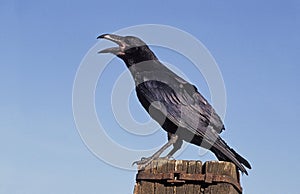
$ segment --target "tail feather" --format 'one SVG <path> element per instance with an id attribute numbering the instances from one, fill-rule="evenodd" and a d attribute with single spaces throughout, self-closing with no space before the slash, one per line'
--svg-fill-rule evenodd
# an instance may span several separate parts
<path id="1" fill-rule="evenodd" d="M 249 162 L 244 158 L 240 155 L 234 150 L 231 148 L 230 149 L 230 150 L 235 156 L 239 162 L 243 164 L 243 165 L 249 169 L 251 169 L 251 166 Z"/>
<path id="2" fill-rule="evenodd" d="M 220 138 L 218 138 L 218 139 L 212 147 L 211 150 L 216 156 L 219 159 L 217 160 L 228 161 L 233 162 L 241 171 L 247 175 L 249 174 L 245 168 L 246 167 L 251 170 L 251 166 L 249 162 L 235 151 L 226 144 L 225 141 Z"/>

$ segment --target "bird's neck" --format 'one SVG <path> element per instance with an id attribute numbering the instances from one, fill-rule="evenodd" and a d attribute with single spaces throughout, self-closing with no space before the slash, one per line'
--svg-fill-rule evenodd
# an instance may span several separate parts
<path id="1" fill-rule="evenodd" d="M 125 55 L 118 55 L 118 57 L 122 59 L 125 63 L 128 68 L 129 68 L 134 65 L 145 62 L 146 61 L 154 60 L 158 60 L 154 53 L 146 46 L 141 46 L 143 47 L 135 47 L 128 49 Z"/>
<path id="2" fill-rule="evenodd" d="M 157 59 L 155 60 L 149 60 L 137 61 L 133 60 L 133 61 L 130 60 L 125 62 L 126 65 L 129 70 L 134 77 L 136 73 L 146 72 L 150 72 L 155 70 L 156 69 L 155 64 L 157 64 L 158 60 Z"/>

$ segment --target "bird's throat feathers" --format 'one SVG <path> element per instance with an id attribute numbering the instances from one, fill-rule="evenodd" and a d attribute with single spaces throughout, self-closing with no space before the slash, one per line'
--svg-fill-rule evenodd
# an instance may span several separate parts
<path id="1" fill-rule="evenodd" d="M 158 60 L 154 53 L 145 45 L 144 46 L 136 47 L 131 48 L 125 51 L 126 54 L 124 55 L 119 55 L 118 57 L 122 59 L 125 63 L 128 68 L 134 65 L 137 65 L 144 62 L 151 61 L 155 60 L 156 62 Z"/>

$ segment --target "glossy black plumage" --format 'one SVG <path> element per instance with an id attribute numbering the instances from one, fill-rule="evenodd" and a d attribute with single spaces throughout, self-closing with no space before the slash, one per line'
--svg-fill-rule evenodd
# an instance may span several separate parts
<path id="1" fill-rule="evenodd" d="M 137 163 L 146 165 L 150 161 L 158 157 L 167 146 L 173 144 L 173 150 L 168 154 L 168 158 L 176 152 L 180 147 L 183 140 L 210 150 L 216 155 L 219 160 L 230 161 L 236 164 L 243 173 L 247 174 L 245 167 L 251 168 L 250 164 L 225 143 L 218 134 L 224 130 L 224 126 L 222 121 L 213 108 L 203 96 L 198 91 L 196 87 L 177 75 L 161 63 L 147 45 L 143 41 L 136 37 L 128 36 L 124 37 L 110 34 L 105 34 L 98 37 L 110 40 L 118 44 L 119 47 L 110 48 L 100 51 L 100 53 L 113 53 L 124 61 L 130 72 L 135 82 L 137 97 L 147 112 L 161 125 L 163 129 L 167 131 L 170 143 L 153 156 L 149 158 L 149 161 L 143 160 Z"/>

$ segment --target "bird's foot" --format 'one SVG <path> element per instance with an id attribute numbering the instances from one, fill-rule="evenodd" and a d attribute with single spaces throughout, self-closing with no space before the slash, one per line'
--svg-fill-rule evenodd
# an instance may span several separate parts
<path id="1" fill-rule="evenodd" d="M 163 157 L 158 158 L 160 159 L 165 160 L 172 160 L 176 159 L 172 156 L 166 155 L 168 156 Z"/>
<path id="2" fill-rule="evenodd" d="M 146 158 L 147 157 L 142 157 L 141 160 L 138 161 L 134 161 L 132 165 L 136 165 L 138 166 L 138 170 L 143 170 L 155 159 L 154 157 L 150 157 Z"/>
<path id="3" fill-rule="evenodd" d="M 156 157 L 151 157 L 145 158 L 147 157 L 142 157 L 141 160 L 133 162 L 132 166 L 133 165 L 137 165 L 138 166 L 138 170 L 144 170 L 152 161 L 156 159 L 159 160 L 157 159 L 162 160 L 169 160 L 171 158 L 175 159 L 173 157 L 165 156 L 166 157 L 162 157 L 154 158 Z"/>

